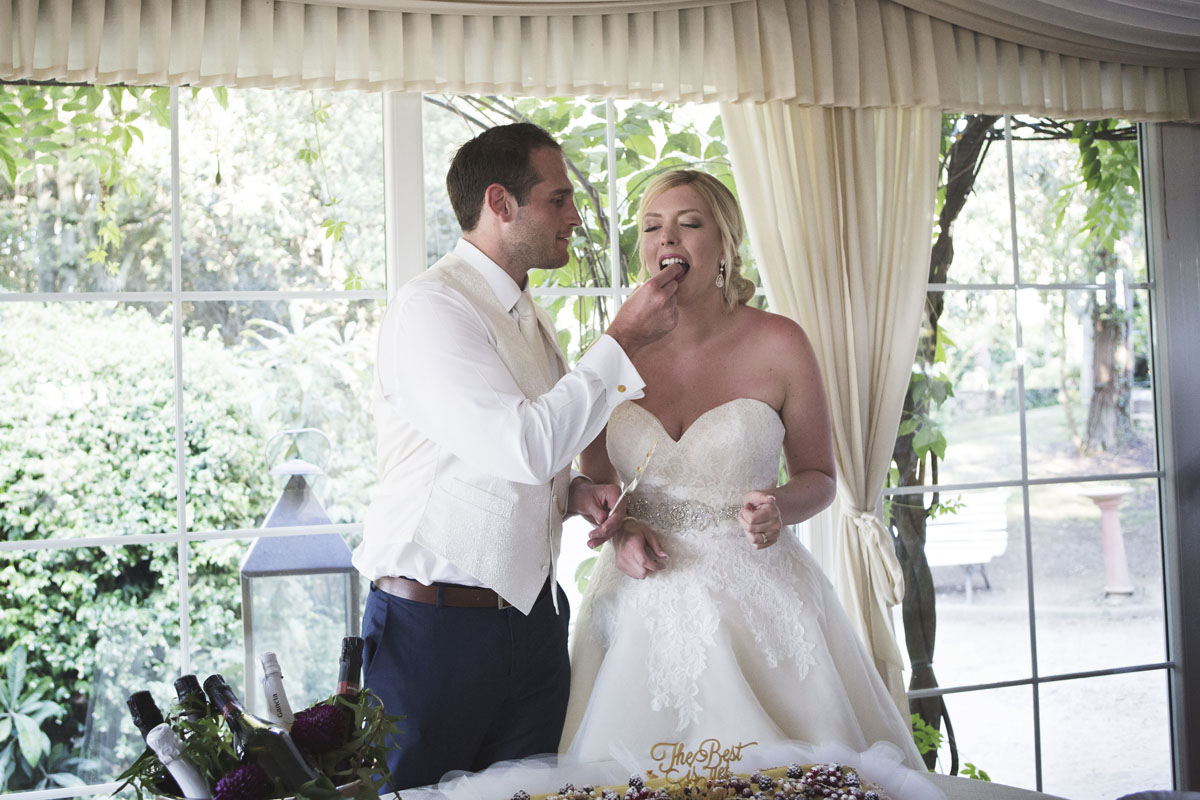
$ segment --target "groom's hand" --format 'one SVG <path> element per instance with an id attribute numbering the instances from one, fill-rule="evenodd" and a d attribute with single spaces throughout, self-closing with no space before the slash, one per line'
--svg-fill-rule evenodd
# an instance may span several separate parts
<path id="1" fill-rule="evenodd" d="M 615 339 L 630 358 L 643 347 L 657 340 L 674 329 L 678 316 L 675 294 L 678 286 L 677 280 L 685 271 L 681 264 L 672 263 L 645 282 L 625 300 L 606 332 Z"/>
<path id="2" fill-rule="evenodd" d="M 621 572 L 632 578 L 640 580 L 665 567 L 668 556 L 662 549 L 655 533 L 650 527 L 636 518 L 626 517 L 620 529 L 613 538 L 616 565 Z"/>
<path id="3" fill-rule="evenodd" d="M 581 475 L 572 482 L 568 500 L 568 512 L 579 514 L 597 526 L 589 535 L 588 547 L 595 547 L 607 540 L 617 531 L 624 517 L 625 502 L 621 503 L 620 508 L 613 508 L 620 494 L 620 487 L 613 484 L 598 484 Z"/>

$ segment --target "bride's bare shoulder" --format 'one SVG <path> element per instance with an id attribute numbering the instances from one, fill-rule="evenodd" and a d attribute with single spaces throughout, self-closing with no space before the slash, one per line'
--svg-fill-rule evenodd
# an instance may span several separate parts
<path id="1" fill-rule="evenodd" d="M 739 311 L 744 328 L 741 333 L 748 336 L 756 349 L 766 349 L 777 355 L 786 355 L 798 357 L 809 357 L 813 351 L 811 341 L 801 326 L 788 317 L 749 306 L 742 306 Z"/>

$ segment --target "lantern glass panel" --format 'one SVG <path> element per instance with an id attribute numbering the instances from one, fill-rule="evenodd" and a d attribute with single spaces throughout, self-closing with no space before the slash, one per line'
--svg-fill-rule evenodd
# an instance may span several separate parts
<path id="1" fill-rule="evenodd" d="M 358 616 L 351 606 L 351 587 L 358 576 L 345 572 L 338 573 L 269 576 L 245 579 L 249 585 L 251 629 L 246 655 L 254 686 L 247 686 L 247 698 L 253 698 L 253 713 L 265 714 L 266 706 L 260 684 L 261 674 L 260 655 L 265 652 L 276 652 L 282 671 L 285 688 L 293 710 L 299 710 L 332 694 L 336 687 L 338 654 L 342 638 L 350 633 L 349 620 Z"/>

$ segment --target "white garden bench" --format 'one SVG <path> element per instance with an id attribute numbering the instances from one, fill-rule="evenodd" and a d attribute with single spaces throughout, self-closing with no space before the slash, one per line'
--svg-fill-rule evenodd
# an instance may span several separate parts
<path id="1" fill-rule="evenodd" d="M 927 521 L 925 553 L 929 566 L 962 566 L 966 573 L 964 586 L 967 602 L 971 602 L 974 588 L 974 574 L 980 574 L 985 588 L 991 588 L 985 569 L 987 563 L 1005 552 L 1008 538 L 1006 505 L 1009 491 L 1006 487 L 992 490 L 964 493 L 961 497 L 962 506 L 954 513 L 948 513 Z"/>

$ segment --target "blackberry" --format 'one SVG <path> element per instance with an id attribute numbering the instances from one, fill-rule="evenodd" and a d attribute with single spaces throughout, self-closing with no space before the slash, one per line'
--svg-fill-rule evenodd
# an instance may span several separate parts
<path id="1" fill-rule="evenodd" d="M 558 794 L 565 795 L 575 791 L 575 788 L 573 784 L 568 782 L 558 791 Z"/>
<path id="2" fill-rule="evenodd" d="M 769 791 L 774 788 L 775 784 L 774 780 L 770 776 L 762 774 L 758 774 L 756 781 L 761 791 Z"/>
<path id="3" fill-rule="evenodd" d="M 640 776 L 635 774 L 630 776 L 628 783 L 629 787 L 635 789 L 640 790 L 644 788 L 644 780 Z"/>
<path id="4" fill-rule="evenodd" d="M 518 789 L 512 796 L 511 800 L 530 800 L 530 796 L 528 792 L 523 789 Z"/>
<path id="5" fill-rule="evenodd" d="M 843 784 L 848 787 L 857 787 L 862 785 L 859 777 L 856 772 L 844 773 L 843 780 Z"/>
<path id="6" fill-rule="evenodd" d="M 804 777 L 804 771 L 802 767 L 797 764 L 793 763 L 787 767 L 786 774 L 788 778 L 796 779 Z"/>
<path id="7" fill-rule="evenodd" d="M 868 790 L 864 795 L 864 800 L 881 800 L 879 793 L 873 790 Z"/>
<path id="8" fill-rule="evenodd" d="M 620 800 L 620 796 L 615 790 L 607 789 L 602 791 L 602 800 Z"/>

